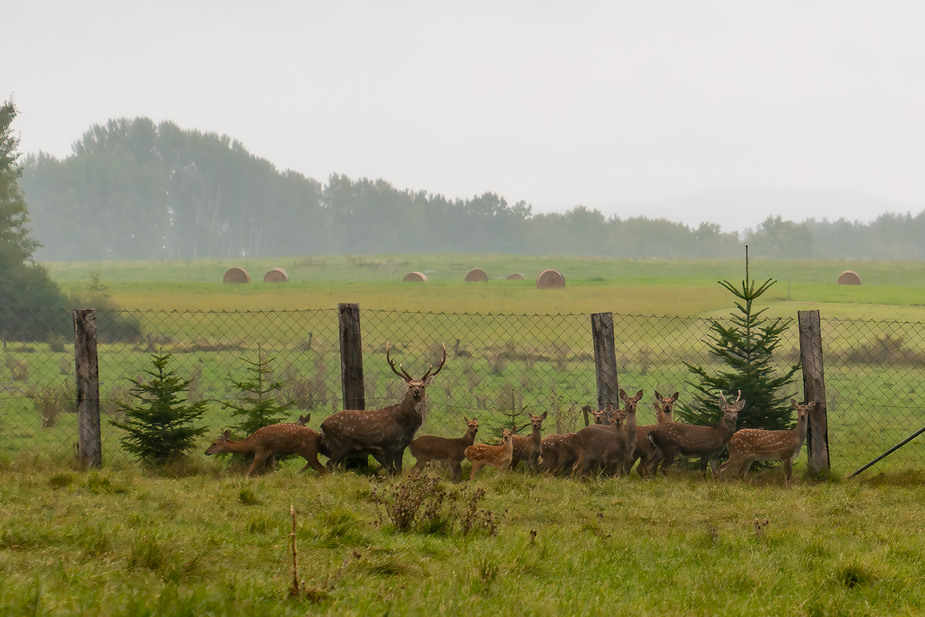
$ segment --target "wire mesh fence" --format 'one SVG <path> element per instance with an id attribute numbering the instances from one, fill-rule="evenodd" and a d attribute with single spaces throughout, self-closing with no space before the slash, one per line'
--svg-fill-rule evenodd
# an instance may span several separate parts
<path id="1" fill-rule="evenodd" d="M 405 387 L 386 362 L 386 344 L 395 363 L 417 378 L 439 363 L 445 346 L 448 362 L 428 390 L 428 413 L 420 433 L 459 437 L 465 432 L 465 418 L 477 417 L 480 424 L 479 440 L 490 442 L 513 418 L 527 424 L 525 412 L 550 412 L 543 432 L 558 433 L 574 430 L 587 422 L 581 407 L 597 404 L 591 318 L 584 314 L 537 315 L 428 313 L 362 310 L 361 319 L 365 400 L 367 410 L 388 405 L 402 397 Z M 272 379 L 283 384 L 276 398 L 290 404 L 292 422 L 310 412 L 312 427 L 343 406 L 338 311 L 332 310 L 236 312 L 101 311 L 97 311 L 100 396 L 104 464 L 130 459 L 119 443 L 124 434 L 109 421 L 125 414 L 121 404 L 131 404 L 132 379 L 145 379 L 153 354 L 170 354 L 169 368 L 190 381 L 189 398 L 208 402 L 203 424 L 208 428 L 209 441 L 237 422 L 225 404 L 240 396 L 232 384 L 261 353 L 268 361 Z M 925 323 L 823 319 L 822 323 L 830 460 L 834 472 L 848 474 L 925 426 L 925 417 L 918 390 L 925 381 Z M 74 343 L 63 336 L 44 343 L 4 340 L 0 387 L 0 461 L 46 458 L 63 461 L 74 458 L 77 434 Z M 692 392 L 689 364 L 710 368 L 714 362 L 707 341 L 711 320 L 662 316 L 613 315 L 619 386 L 630 392 L 644 390 L 648 402 L 657 390 L 666 395 L 678 391 L 682 401 Z M 877 464 L 876 470 L 925 469 L 925 451 L 916 439 Z M 799 334 L 795 318 L 783 335 L 776 360 L 782 369 L 800 361 Z M 640 423 L 654 423 L 654 408 L 649 404 L 639 407 Z M 802 383 L 794 383 L 792 397 L 802 400 Z M 6 315 L 5 320 L 28 319 L 28 315 Z"/>

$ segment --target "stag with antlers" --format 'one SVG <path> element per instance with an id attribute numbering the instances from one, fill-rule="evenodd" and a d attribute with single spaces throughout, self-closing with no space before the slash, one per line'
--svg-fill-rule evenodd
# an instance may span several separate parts
<path id="1" fill-rule="evenodd" d="M 402 470 L 402 460 L 404 451 L 422 424 L 425 407 L 425 389 L 442 369 L 446 360 L 446 349 L 443 345 L 443 357 L 436 369 L 431 365 L 426 373 L 419 379 L 415 379 L 402 368 L 401 364 L 396 368 L 387 342 L 386 347 L 386 359 L 393 372 L 404 379 L 407 389 L 404 398 L 398 403 L 378 410 L 343 410 L 333 414 L 324 420 L 321 425 L 323 446 L 329 457 L 328 468 L 332 469 L 343 462 L 346 457 L 353 453 L 371 453 L 388 474 L 400 474 Z"/>

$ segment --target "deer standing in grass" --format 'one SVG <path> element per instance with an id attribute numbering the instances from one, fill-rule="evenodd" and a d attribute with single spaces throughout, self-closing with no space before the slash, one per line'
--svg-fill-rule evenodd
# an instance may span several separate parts
<path id="1" fill-rule="evenodd" d="M 512 470 L 516 468 L 519 462 L 524 461 L 528 469 L 534 472 L 538 470 L 539 462 L 542 452 L 542 423 L 547 417 L 547 411 L 539 415 L 527 414 L 530 419 L 532 431 L 530 436 L 512 435 L 513 451 L 510 467 Z"/>
<path id="2" fill-rule="evenodd" d="M 574 439 L 575 433 L 571 433 L 545 435 L 541 440 L 541 457 L 539 467 L 540 471 L 557 475 L 571 469 L 578 455 Z M 603 425 L 609 423 L 614 410 L 610 407 L 605 410 L 594 410 L 589 404 L 582 408 L 587 415 L 591 417 L 596 425 Z"/>
<path id="3" fill-rule="evenodd" d="M 653 404 L 656 412 L 657 425 L 637 425 L 636 431 L 636 447 L 628 467 L 625 471 L 628 474 L 638 459 L 637 473 L 642 476 L 646 475 L 650 464 L 656 464 L 658 453 L 653 445 L 648 439 L 649 433 L 659 424 L 663 424 L 673 422 L 673 408 L 679 396 L 678 391 L 669 397 L 664 397 L 656 391 Z"/>
<path id="4" fill-rule="evenodd" d="M 797 411 L 798 421 L 792 430 L 743 429 L 736 432 L 730 439 L 727 445 L 729 458 L 719 469 L 719 477 L 723 478 L 728 471 L 738 478 L 743 477 L 755 460 L 779 460 L 783 462 L 786 485 L 790 485 L 792 477 L 792 463 L 799 455 L 806 437 L 808 416 L 815 406 L 815 402 L 801 404 L 791 398 L 791 406 Z"/>
<path id="5" fill-rule="evenodd" d="M 445 462 L 449 464 L 452 480 L 457 481 L 461 480 L 461 463 L 466 458 L 465 449 L 473 444 L 478 430 L 478 423 L 475 417 L 470 420 L 463 418 L 467 426 L 466 434 L 459 438 L 449 438 L 427 435 L 419 437 L 410 442 L 409 449 L 416 462 L 413 469 L 422 472 L 428 462 Z"/>
<path id="6" fill-rule="evenodd" d="M 244 476 L 250 476 L 256 468 L 269 458 L 280 455 L 297 454 L 308 462 L 299 472 L 303 472 L 310 467 L 314 468 L 320 475 L 327 471 L 318 459 L 320 437 L 318 433 L 301 423 L 282 423 L 262 427 L 243 440 L 230 440 L 230 430 L 224 431 L 220 437 L 213 442 L 204 453 L 208 455 L 228 452 L 233 453 L 253 455 L 253 460 Z"/>
<path id="7" fill-rule="evenodd" d="M 502 444 L 498 446 L 483 444 L 476 444 L 469 446 L 465 449 L 465 455 L 471 464 L 471 470 L 469 478 L 471 481 L 481 468 L 486 465 L 495 467 L 500 470 L 507 468 L 510 464 L 513 452 L 512 431 L 504 428 L 502 436 Z"/>
<path id="8" fill-rule="evenodd" d="M 649 463 L 649 469 L 654 472 L 658 468 L 667 476 L 667 471 L 678 455 L 691 456 L 699 456 L 702 475 L 706 478 L 706 468 L 708 463 L 715 476 L 718 472 L 717 467 L 718 458 L 735 431 L 738 414 L 744 407 L 746 401 L 741 399 L 741 390 L 735 402 L 730 403 L 726 401 L 724 394 L 720 393 L 719 406 L 723 413 L 722 417 L 714 426 L 694 425 L 674 422 L 658 425 L 649 433 L 648 439 L 656 447 L 658 460 Z"/>
<path id="9" fill-rule="evenodd" d="M 642 389 L 633 397 L 629 397 L 624 390 L 620 388 L 619 395 L 625 406 L 619 412 L 623 422 L 619 423 L 619 418 L 615 416 L 611 426 L 601 425 L 594 425 L 583 428 L 576 433 L 574 438 L 578 455 L 572 467 L 573 474 L 585 475 L 598 465 L 608 472 L 620 476 L 630 461 L 635 447 L 636 435 L 636 422 L 635 417 L 637 404 L 643 395 Z"/>
<path id="10" fill-rule="evenodd" d="M 323 445 L 329 456 L 328 468 L 332 469 L 343 462 L 350 453 L 366 453 L 372 454 L 388 474 L 400 474 L 402 470 L 402 460 L 404 451 L 422 424 L 426 404 L 425 389 L 442 369 L 446 360 L 446 349 L 443 345 L 443 357 L 436 370 L 431 366 L 421 379 L 415 379 L 399 365 L 397 369 L 390 355 L 388 342 L 386 348 L 386 360 L 393 372 L 404 379 L 408 390 L 399 403 L 378 410 L 343 410 L 333 414 L 324 420 L 321 425 Z"/>

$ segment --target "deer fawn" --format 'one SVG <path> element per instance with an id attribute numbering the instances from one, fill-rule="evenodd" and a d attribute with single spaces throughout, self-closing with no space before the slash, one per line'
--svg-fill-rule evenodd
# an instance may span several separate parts
<path id="1" fill-rule="evenodd" d="M 224 431 L 220 437 L 213 442 L 204 453 L 208 455 L 226 452 L 244 454 L 252 454 L 254 458 L 245 475 L 250 476 L 258 466 L 270 457 L 274 457 L 278 455 L 295 454 L 304 458 L 308 462 L 300 471 L 300 473 L 311 467 L 321 474 L 327 471 L 317 458 L 319 450 L 320 434 L 300 423 L 282 423 L 262 427 L 243 440 L 230 440 L 230 430 Z"/>
<path id="2" fill-rule="evenodd" d="M 470 480 L 474 478 L 478 472 L 482 467 L 487 465 L 495 467 L 501 471 L 510 465 L 513 452 L 512 431 L 503 429 L 502 445 L 498 446 L 494 446 L 486 444 L 476 444 L 469 446 L 465 449 L 465 455 L 471 464 Z"/>
<path id="3" fill-rule="evenodd" d="M 442 359 L 435 372 L 432 365 L 420 379 L 415 379 L 399 365 L 397 370 L 389 354 L 389 343 L 386 347 L 386 359 L 393 372 L 404 379 L 407 386 L 406 396 L 398 403 L 378 410 L 343 410 L 333 414 L 322 422 L 323 445 L 329 455 L 328 468 L 332 469 L 341 463 L 351 453 L 371 453 L 389 474 L 400 474 L 402 470 L 402 459 L 404 451 L 422 424 L 426 401 L 425 389 L 442 369 L 446 360 L 446 350 L 444 345 Z"/>
<path id="4" fill-rule="evenodd" d="M 715 476 L 718 472 L 717 460 L 736 429 L 738 412 L 744 408 L 745 400 L 741 399 L 740 390 L 736 402 L 728 403 L 721 392 L 719 404 L 724 416 L 713 426 L 692 425 L 674 422 L 658 425 L 649 433 L 648 440 L 657 448 L 656 457 L 660 458 L 649 465 L 649 469 L 654 472 L 657 468 L 667 475 L 667 470 L 679 454 L 687 456 L 699 456 L 702 475 L 706 478 L 706 468 L 708 463 Z"/>
<path id="5" fill-rule="evenodd" d="M 739 478 L 743 477 L 755 460 L 779 460 L 783 462 L 785 482 L 789 487 L 792 477 L 792 463 L 799 455 L 806 437 L 808 414 L 815 406 L 815 402 L 801 404 L 791 398 L 791 406 L 797 411 L 798 421 L 796 426 L 790 430 L 743 429 L 735 433 L 727 444 L 729 459 L 719 467 L 719 477 L 723 478 L 727 471 Z"/>
<path id="6" fill-rule="evenodd" d="M 478 430 L 478 422 L 474 417 L 470 420 L 464 418 L 467 428 L 465 435 L 460 438 L 449 438 L 427 435 L 419 437 L 410 442 L 409 450 L 416 460 L 414 470 L 423 471 L 428 462 L 447 462 L 450 467 L 452 480 L 457 481 L 461 480 L 461 462 L 466 458 L 465 449 L 473 444 Z"/>
<path id="7" fill-rule="evenodd" d="M 653 464 L 658 462 L 654 459 L 658 455 L 656 449 L 648 439 L 648 434 L 658 425 L 639 425 L 636 429 L 636 447 L 626 472 L 629 473 L 636 461 L 638 460 L 637 473 L 642 476 L 647 474 L 647 470 Z M 677 391 L 670 397 L 664 397 L 656 391 L 654 405 L 656 413 L 657 424 L 661 424 L 673 422 L 673 407 L 679 396 Z"/>
<path id="8" fill-rule="evenodd" d="M 599 465 L 606 471 L 619 475 L 626 469 L 635 446 L 636 436 L 636 423 L 635 418 L 637 402 L 644 396 L 642 389 L 633 397 L 629 397 L 624 390 L 620 388 L 619 395 L 625 406 L 614 417 L 612 426 L 598 425 L 588 426 L 575 433 L 574 439 L 578 455 L 572 467 L 573 474 L 587 474 L 594 466 Z"/>
<path id="9" fill-rule="evenodd" d="M 510 469 L 515 469 L 520 461 L 525 461 L 527 468 L 531 471 L 537 471 L 542 451 L 542 442 L 541 435 L 542 423 L 547 417 L 547 411 L 540 415 L 527 414 L 530 419 L 532 432 L 529 437 L 517 435 L 512 435 L 513 451 Z"/>

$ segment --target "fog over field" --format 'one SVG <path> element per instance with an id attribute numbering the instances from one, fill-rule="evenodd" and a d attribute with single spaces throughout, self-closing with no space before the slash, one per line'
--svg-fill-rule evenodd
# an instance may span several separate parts
<path id="1" fill-rule="evenodd" d="M 692 226 L 708 221 L 738 232 L 768 218 L 869 221 L 884 212 L 917 214 L 925 208 L 924 83 L 919 77 L 925 58 L 924 5 L 910 0 L 829 3 L 815 0 L 760 4 L 721 0 L 709 3 L 549 2 L 470 2 L 457 5 L 422 1 L 322 3 L 275 0 L 265 3 L 142 2 L 37 0 L 6 7 L 0 53 L 11 59 L 0 78 L 0 93 L 18 104 L 21 151 L 63 157 L 89 126 L 115 118 L 145 117 L 240 140 L 254 155 L 322 182 L 335 172 L 354 178 L 382 178 L 399 188 L 465 199 L 489 191 L 532 206 L 534 213 L 562 212 L 579 205 L 610 215 L 663 217 Z"/>

